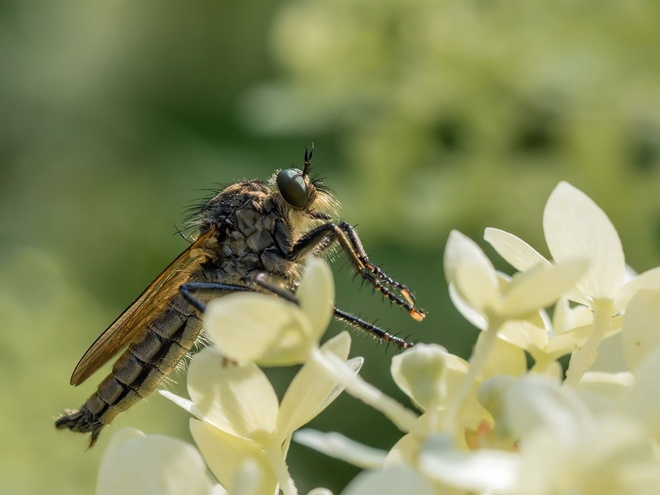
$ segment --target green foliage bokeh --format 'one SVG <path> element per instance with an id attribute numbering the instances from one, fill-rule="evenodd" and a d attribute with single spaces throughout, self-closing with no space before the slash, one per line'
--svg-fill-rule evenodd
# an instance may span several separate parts
<path id="1" fill-rule="evenodd" d="M 93 490 L 99 458 L 110 434 L 124 425 L 188 439 L 186 414 L 157 396 L 119 417 L 92 451 L 85 452 L 85 438 L 53 429 L 52 419 L 64 407 L 78 407 L 101 379 L 96 376 L 79 388 L 69 387 L 67 378 L 84 349 L 186 244 L 176 234 L 185 207 L 222 185 L 242 178 L 267 177 L 276 169 L 301 162 L 304 145 L 316 143 L 315 167 L 342 201 L 344 218 L 357 226 L 373 259 L 415 289 L 420 305 L 430 311 L 426 322 L 417 324 L 358 285 L 340 255 L 335 263 L 339 306 L 417 340 L 438 342 L 466 356 L 477 333 L 450 308 L 441 269 L 443 248 L 449 229 L 457 228 L 478 239 L 486 225 L 511 230 L 542 250 L 541 214 L 546 197 L 559 180 L 569 180 L 603 207 L 619 230 L 630 265 L 639 271 L 658 264 L 660 193 L 660 5 L 650 0 L 565 1 L 369 0 L 250 2 L 100 2 L 9 0 L 0 5 L 0 306 L 5 319 L 0 340 L 0 378 L 4 387 L 0 427 L 0 494 L 87 494 Z M 388 449 L 398 436 L 386 420 L 344 396 L 313 424 L 322 430 L 338 430 L 371 445 Z M 294 444 L 289 461 L 302 491 L 321 484 L 338 492 L 355 471 Z M 365 377 L 402 400 L 387 376 L 391 351 L 356 336 L 353 354 L 366 355 Z M 273 380 L 285 383 L 290 373 L 274 369 Z"/>

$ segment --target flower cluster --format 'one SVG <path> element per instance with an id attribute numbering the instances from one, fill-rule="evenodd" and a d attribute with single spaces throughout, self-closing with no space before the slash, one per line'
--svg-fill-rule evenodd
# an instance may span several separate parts
<path id="1" fill-rule="evenodd" d="M 188 399 L 161 392 L 192 415 L 189 425 L 198 449 L 174 439 L 125 430 L 117 433 L 102 462 L 97 493 L 154 494 L 298 494 L 285 460 L 291 439 L 366 469 L 344 489 L 343 494 L 507 494 L 516 495 L 594 494 L 660 494 L 660 398 L 657 376 L 660 360 L 660 267 L 636 276 L 626 265 L 619 237 L 605 213 L 583 193 L 567 183 L 560 183 L 550 195 L 544 212 L 543 227 L 551 259 L 547 259 L 518 237 L 496 229 L 486 229 L 485 240 L 518 271 L 511 277 L 498 272 L 476 243 L 458 232 L 450 233 L 443 262 L 450 294 L 459 312 L 482 331 L 468 362 L 433 344 L 419 344 L 393 358 L 391 372 L 396 385 L 412 400 L 418 411 L 408 409 L 359 378 L 362 358 L 348 359 L 351 338 L 344 332 L 322 345 L 318 344 L 332 316 L 334 289 L 329 267 L 319 260 L 310 260 L 297 293 L 299 305 L 258 294 L 232 294 L 211 303 L 205 319 L 213 345 L 194 357 L 188 373 Z M 388 453 L 360 444 L 340 435 L 299 429 L 321 412 L 343 389 L 383 413 L 404 433 Z M 303 364 L 280 402 L 259 365 L 286 365 Z M 569 355 L 565 372 L 557 359 Z M 216 478 L 212 481 L 205 471 L 205 464 Z M 314 494 L 329 494 L 326 489 L 316 488 Z"/>

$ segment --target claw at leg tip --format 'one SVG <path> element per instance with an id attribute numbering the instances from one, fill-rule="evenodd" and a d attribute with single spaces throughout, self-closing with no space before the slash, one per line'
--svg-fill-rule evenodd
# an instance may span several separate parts
<path id="1" fill-rule="evenodd" d="M 421 321 L 425 318 L 426 314 L 423 311 L 413 308 L 409 310 L 409 312 L 410 316 L 417 321 Z"/>
<path id="2" fill-rule="evenodd" d="M 405 289 L 400 291 L 400 292 L 403 297 L 409 304 L 413 305 L 415 304 L 415 300 L 414 296 L 409 290 Z"/>

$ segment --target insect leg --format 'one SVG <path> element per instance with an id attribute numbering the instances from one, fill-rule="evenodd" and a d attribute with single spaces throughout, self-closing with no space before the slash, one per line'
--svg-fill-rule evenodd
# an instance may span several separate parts
<path id="1" fill-rule="evenodd" d="M 254 278 L 254 282 L 262 288 L 267 291 L 277 296 L 294 304 L 299 305 L 299 301 L 298 300 L 293 293 L 288 290 L 275 282 L 271 280 L 267 273 L 262 272 L 257 274 Z"/>
<path id="2" fill-rule="evenodd" d="M 180 292 L 186 301 L 199 311 L 203 313 L 207 306 L 192 294 L 200 291 L 219 292 L 230 292 L 253 291 L 251 288 L 243 286 L 231 284 L 208 282 L 190 282 L 181 285 L 179 289 Z"/>
<path id="3" fill-rule="evenodd" d="M 382 341 L 395 344 L 398 347 L 402 349 L 412 348 L 414 344 L 394 335 L 379 327 L 356 316 L 334 307 L 334 315 L 337 320 L 344 322 L 357 329 L 367 332 Z"/>
<path id="4" fill-rule="evenodd" d="M 414 305 L 415 301 L 414 295 L 407 286 L 398 282 L 386 274 L 381 268 L 370 261 L 355 228 L 346 222 L 342 222 L 339 226 L 346 234 L 349 238 L 357 254 L 365 267 L 374 273 L 379 279 L 383 280 L 392 287 L 396 288 L 409 303 Z"/>
<path id="5" fill-rule="evenodd" d="M 361 277 L 394 303 L 406 309 L 413 318 L 420 321 L 425 317 L 425 313 L 414 306 L 414 297 L 411 292 L 406 286 L 395 281 L 369 260 L 355 229 L 346 222 L 339 224 L 329 222 L 314 229 L 302 236 L 294 246 L 289 254 L 290 259 L 300 259 L 312 253 L 324 251 L 336 240 L 339 244 Z M 402 297 L 397 296 L 393 291 L 398 291 Z"/>
<path id="6" fill-rule="evenodd" d="M 411 348 L 414 344 L 392 334 L 376 325 L 335 307 L 333 310 L 334 317 L 338 320 L 343 322 L 359 330 L 364 331 L 374 336 L 380 340 L 393 344 L 402 349 Z M 300 304 L 296 296 L 285 288 L 271 281 L 266 273 L 259 273 L 255 278 L 255 283 L 261 287 L 277 296 L 282 298 L 297 305 Z"/>
<path id="7" fill-rule="evenodd" d="M 217 292 L 242 292 L 247 291 L 254 292 L 254 288 L 232 284 L 209 282 L 190 282 L 182 285 L 179 290 L 183 296 L 190 304 L 201 312 L 205 311 L 206 305 L 194 297 L 193 293 L 198 291 Z M 295 304 L 299 304 L 298 300 L 290 291 L 271 281 L 266 273 L 261 272 L 254 277 L 254 283 L 262 288 L 266 291 Z"/>
<path id="8" fill-rule="evenodd" d="M 425 317 L 425 313 L 421 310 L 414 308 L 415 303 L 415 299 L 414 295 L 407 286 L 398 282 L 384 272 L 381 268 L 370 261 L 355 228 L 346 222 L 341 222 L 339 227 L 342 231 L 349 239 L 353 247 L 358 258 L 365 268 L 374 274 L 378 280 L 382 281 L 387 287 L 383 287 L 384 289 L 397 290 L 405 300 L 411 307 L 403 305 L 414 319 L 420 321 Z M 375 280 L 374 286 L 392 300 L 391 294 L 385 294 L 379 285 Z"/>

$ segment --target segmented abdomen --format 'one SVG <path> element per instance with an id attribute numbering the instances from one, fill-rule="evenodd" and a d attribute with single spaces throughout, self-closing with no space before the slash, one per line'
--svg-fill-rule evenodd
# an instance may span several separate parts
<path id="1" fill-rule="evenodd" d="M 171 298 L 162 313 L 149 323 L 145 332 L 137 339 L 130 343 L 127 349 L 114 364 L 112 371 L 102 382 L 97 389 L 78 410 L 67 411 L 56 422 L 56 428 L 67 428 L 74 431 L 91 433 L 90 446 L 95 443 L 102 428 L 110 423 L 114 417 L 154 391 L 163 380 L 192 348 L 202 329 L 202 322 L 179 293 L 178 294 Z"/>

